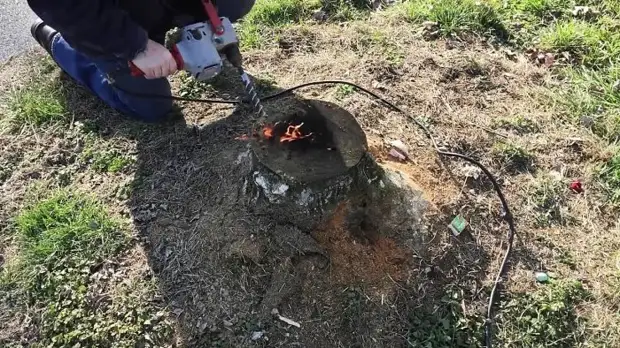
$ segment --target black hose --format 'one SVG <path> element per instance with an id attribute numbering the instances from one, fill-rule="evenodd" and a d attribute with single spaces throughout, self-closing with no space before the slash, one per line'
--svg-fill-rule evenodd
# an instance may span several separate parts
<path id="1" fill-rule="evenodd" d="M 261 98 L 261 100 L 266 101 L 278 98 L 299 89 L 311 86 L 331 84 L 342 84 L 351 86 L 375 98 L 394 110 L 404 115 L 421 128 L 430 140 L 433 147 L 438 154 L 443 156 L 460 158 L 469 162 L 480 168 L 491 182 L 496 192 L 503 207 L 503 218 L 507 222 L 509 231 L 507 237 L 508 244 L 502 262 L 498 271 L 490 293 L 485 323 L 485 344 L 486 348 L 492 348 L 492 326 L 493 308 L 496 302 L 497 290 L 505 274 L 509 257 L 512 251 L 516 229 L 513 216 L 499 184 L 493 175 L 486 167 L 476 160 L 472 158 L 462 154 L 444 151 L 439 148 L 434 137 L 428 128 L 414 117 L 384 98 L 371 91 L 351 82 L 340 80 L 323 80 L 321 81 L 313 81 L 288 88 L 274 94 Z M 114 86 L 118 89 L 131 95 L 147 98 L 164 99 L 170 99 L 180 101 L 227 104 L 241 104 L 242 102 L 238 100 L 185 98 L 181 97 L 157 95 L 128 91 L 117 86 Z"/>

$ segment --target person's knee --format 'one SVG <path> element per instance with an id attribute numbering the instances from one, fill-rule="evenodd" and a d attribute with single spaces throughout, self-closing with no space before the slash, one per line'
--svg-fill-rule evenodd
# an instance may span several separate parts
<path id="1" fill-rule="evenodd" d="M 165 100 L 155 100 L 145 103 L 135 104 L 131 106 L 132 111 L 131 114 L 135 119 L 148 123 L 158 123 L 166 121 L 174 110 L 174 105 L 172 100 Z"/>
<path id="2" fill-rule="evenodd" d="M 152 80 L 130 76 L 129 74 L 123 74 L 116 78 L 113 84 L 117 92 L 117 101 L 112 106 L 120 111 L 128 114 L 133 118 L 146 122 L 152 123 L 164 121 L 172 111 L 174 105 L 169 82 L 164 78 Z"/>

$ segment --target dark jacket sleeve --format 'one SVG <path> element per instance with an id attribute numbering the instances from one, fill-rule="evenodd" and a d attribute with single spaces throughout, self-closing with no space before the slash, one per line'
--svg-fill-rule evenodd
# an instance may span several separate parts
<path id="1" fill-rule="evenodd" d="M 93 52 L 100 52 L 101 55 L 110 56 L 131 60 L 139 53 L 145 49 L 148 39 L 148 35 L 146 31 L 132 20 L 127 13 L 120 8 L 115 0 L 28 0 L 29 7 L 47 24 L 61 33 L 68 42 L 84 47 Z"/>

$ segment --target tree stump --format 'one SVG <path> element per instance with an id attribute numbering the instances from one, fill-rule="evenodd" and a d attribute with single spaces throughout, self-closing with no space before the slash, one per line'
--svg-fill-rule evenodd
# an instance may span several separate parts
<path id="1" fill-rule="evenodd" d="M 316 100 L 297 102 L 293 110 L 283 110 L 281 114 L 272 112 L 268 121 L 251 142 L 252 169 L 244 185 L 244 191 L 249 200 L 250 207 L 256 214 L 268 217 L 279 224 L 291 224 L 305 232 L 310 232 L 331 218 L 337 207 L 344 207 L 344 212 L 349 231 L 356 236 L 372 242 L 379 236 L 396 236 L 404 232 L 422 228 L 420 222 L 427 203 L 421 197 L 421 193 L 412 188 L 400 173 L 385 169 L 376 163 L 368 151 L 367 139 L 361 127 L 350 113 L 332 103 Z"/>

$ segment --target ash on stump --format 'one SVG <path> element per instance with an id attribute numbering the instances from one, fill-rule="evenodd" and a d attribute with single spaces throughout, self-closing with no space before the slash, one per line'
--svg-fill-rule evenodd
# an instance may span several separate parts
<path id="1" fill-rule="evenodd" d="M 250 197 L 250 207 L 257 214 L 268 217 L 279 224 L 292 225 L 305 232 L 310 232 L 331 218 L 336 208 L 345 206 L 347 229 L 357 237 L 372 243 L 381 236 L 395 237 L 409 231 L 408 237 L 422 236 L 420 223 L 426 204 L 419 191 L 414 190 L 400 173 L 385 169 L 378 165 L 369 153 L 365 133 L 352 115 L 347 111 L 332 103 L 317 100 L 298 101 L 293 108 L 274 113 L 251 143 L 252 169 L 244 185 L 246 197 Z"/>

